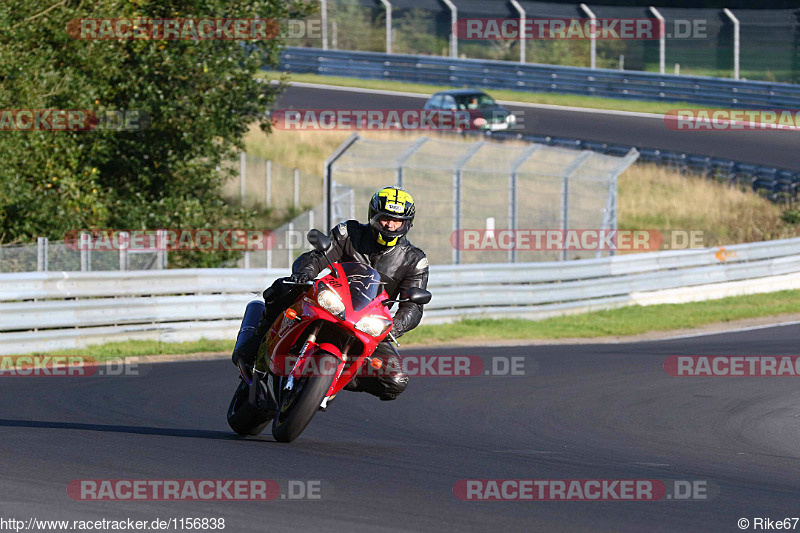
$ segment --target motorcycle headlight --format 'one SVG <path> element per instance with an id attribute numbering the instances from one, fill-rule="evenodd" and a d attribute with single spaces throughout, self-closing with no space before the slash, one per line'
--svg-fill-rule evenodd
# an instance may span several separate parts
<path id="1" fill-rule="evenodd" d="M 342 300 L 337 293 L 330 289 L 325 288 L 325 289 L 320 290 L 317 296 L 317 302 L 326 310 L 332 314 L 341 317 L 345 310 L 345 306 Z"/>
<path id="2" fill-rule="evenodd" d="M 355 325 L 355 328 L 371 336 L 376 337 L 380 336 L 392 327 L 393 322 L 383 317 L 377 316 L 365 316 L 358 321 Z"/>

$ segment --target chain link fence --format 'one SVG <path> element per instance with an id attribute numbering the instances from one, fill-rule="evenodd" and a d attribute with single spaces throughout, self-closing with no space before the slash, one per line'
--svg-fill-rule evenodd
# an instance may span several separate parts
<path id="1" fill-rule="evenodd" d="M 322 200 L 321 177 L 305 173 L 296 168 L 287 167 L 275 162 L 242 152 L 238 162 L 236 177 L 225 184 L 223 192 L 226 198 L 237 200 L 243 205 L 249 207 L 266 208 L 286 212 L 303 209 L 319 204 Z"/>
<path id="2" fill-rule="evenodd" d="M 76 246 L 75 243 L 68 244 L 63 241 L 51 241 L 46 238 L 38 238 L 36 244 L 25 244 L 0 246 L 0 273 L 24 272 L 67 271 L 153 270 L 168 268 L 168 252 L 164 250 L 157 251 L 120 249 L 116 250 L 92 250 L 90 246 Z"/>
<path id="3" fill-rule="evenodd" d="M 348 211 L 361 218 L 371 196 L 379 188 L 394 184 L 404 187 L 415 199 L 417 211 L 414 227 L 409 234 L 409 240 L 424 250 L 432 264 L 453 264 L 543 261 L 596 257 L 605 252 L 573 252 L 533 249 L 493 249 L 481 246 L 468 250 L 462 238 L 466 230 L 478 230 L 483 235 L 504 230 L 525 231 L 529 230 L 616 229 L 617 176 L 639 157 L 635 149 L 622 158 L 586 151 L 576 151 L 535 144 L 502 144 L 488 141 L 462 142 L 422 137 L 405 141 L 388 141 L 365 139 L 355 134 L 343 146 L 338 157 L 330 163 L 328 177 L 340 186 L 353 190 L 346 199 L 331 200 L 331 225 L 347 219 Z"/>
<path id="4" fill-rule="evenodd" d="M 288 45 L 329 49 L 384 52 L 390 47 L 392 53 L 452 56 L 455 51 L 462 58 L 516 61 L 520 59 L 520 46 L 525 46 L 525 61 L 531 63 L 590 67 L 590 39 L 496 39 L 474 40 L 460 38 L 451 46 L 454 14 L 446 3 L 429 0 L 390 0 L 386 2 L 365 2 L 358 0 L 334 0 L 327 2 L 327 38 L 290 39 Z M 687 74 L 730 77 L 733 71 L 734 39 L 734 23 L 721 8 L 657 7 L 665 22 L 666 71 Z M 798 83 L 800 79 L 800 11 L 796 7 L 787 9 L 738 9 L 732 1 L 731 11 L 740 23 L 740 52 L 741 76 L 747 79 Z M 454 0 L 457 19 L 520 19 L 520 8 L 528 19 L 588 19 L 589 15 L 581 2 L 561 3 L 520 0 L 516 6 L 510 2 L 482 2 L 475 0 Z M 601 39 L 596 42 L 596 67 L 632 70 L 660 71 L 659 39 Z M 589 4 L 589 8 L 598 19 L 657 19 L 648 6 L 621 6 Z M 390 33 L 387 44 L 386 33 L 387 11 L 386 6 L 390 6 Z"/>
<path id="5" fill-rule="evenodd" d="M 277 213 L 273 218 L 284 218 L 296 212 L 301 213 L 290 222 L 274 231 L 279 240 L 271 250 L 245 253 L 238 263 L 239 266 L 268 266 L 283 267 L 291 264 L 290 254 L 296 255 L 307 248 L 306 238 L 298 239 L 295 228 L 304 228 L 316 218 L 318 224 L 323 220 L 321 177 L 312 175 L 242 152 L 238 162 L 228 163 L 236 166 L 235 178 L 227 182 L 223 188 L 223 195 L 230 201 L 265 212 L 272 211 Z M 111 250 L 93 249 L 91 245 L 81 246 L 39 237 L 37 244 L 0 245 L 0 273 L 46 271 L 111 271 L 164 269 L 168 267 L 169 250 L 139 250 L 133 249 Z M 305 211 L 316 205 L 312 211 Z"/>

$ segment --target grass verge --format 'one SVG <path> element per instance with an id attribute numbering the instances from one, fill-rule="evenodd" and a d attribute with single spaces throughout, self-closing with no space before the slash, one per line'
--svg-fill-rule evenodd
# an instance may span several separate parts
<path id="1" fill-rule="evenodd" d="M 452 324 L 421 326 L 402 337 L 402 345 L 425 345 L 516 340 L 537 340 L 575 338 L 593 338 L 611 336 L 629 336 L 648 332 L 684 329 L 742 319 L 773 316 L 796 312 L 800 309 L 800 289 L 773 293 L 742 296 L 692 303 L 626 307 L 612 310 L 557 317 L 536 321 L 520 319 L 473 319 L 460 321 Z M 99 361 L 141 355 L 184 354 L 204 352 L 231 352 L 235 340 L 221 341 L 202 339 L 194 342 L 168 343 L 153 341 L 126 341 L 48 353 L 52 355 L 65 355 L 78 354 L 92 357 Z"/>
<path id="2" fill-rule="evenodd" d="M 485 89 L 494 99 L 519 102 L 613 110 L 662 114 L 675 109 L 707 109 L 710 107 L 684 102 L 654 102 L 574 95 L 517 91 L 498 89 Z M 390 90 L 426 94 L 431 94 L 448 88 L 448 86 L 411 83 L 397 81 L 377 80 L 310 74 L 291 73 L 289 77 L 291 81 L 371 89 Z M 271 71 L 262 71 L 261 76 L 266 79 L 279 80 L 284 73 Z M 451 86 L 457 88 L 461 86 Z"/>

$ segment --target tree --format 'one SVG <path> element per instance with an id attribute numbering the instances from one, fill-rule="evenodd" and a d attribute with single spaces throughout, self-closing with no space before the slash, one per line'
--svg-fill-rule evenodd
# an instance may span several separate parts
<path id="1" fill-rule="evenodd" d="M 77 19 L 258 18 L 280 20 L 305 18 L 311 6 L 299 0 L 108 0 L 97 2 L 78 0 L 5 0 L 0 7 L 0 93 L 1 109 L 56 109 L 89 110 L 101 116 L 120 111 L 140 117 L 139 129 L 122 131 L 94 129 L 90 131 L 0 131 L 0 242 L 26 242 L 43 235 L 57 240 L 70 230 L 95 227 L 135 229 L 228 227 L 245 224 L 251 213 L 224 204 L 220 188 L 231 172 L 216 168 L 243 148 L 242 136 L 255 119 L 268 131 L 265 113 L 282 87 L 259 82 L 253 75 L 263 66 L 277 64 L 281 36 L 263 40 L 171 40 L 163 39 L 103 40 L 77 39 L 70 35 Z"/>

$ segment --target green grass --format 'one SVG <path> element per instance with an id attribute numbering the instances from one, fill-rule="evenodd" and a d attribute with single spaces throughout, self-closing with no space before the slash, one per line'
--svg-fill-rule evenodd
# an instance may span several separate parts
<path id="1" fill-rule="evenodd" d="M 505 90 L 486 90 L 492 97 L 499 100 L 567 106 L 664 114 L 668 111 L 676 109 L 705 109 L 710 106 L 702 106 L 685 102 L 654 102 L 561 94 L 528 92 Z M 429 94 L 448 88 L 443 86 L 380 80 L 373 80 L 312 74 L 300 74 L 292 73 L 289 78 L 292 81 L 362 88 L 400 91 Z M 259 75 L 268 79 L 280 79 L 283 73 L 262 71 Z"/>
<path id="2" fill-rule="evenodd" d="M 421 326 L 403 337 L 407 343 L 444 343 L 458 341 L 483 340 L 584 338 L 633 335 L 653 331 L 665 331 L 695 327 L 708 324 L 727 322 L 740 319 L 770 316 L 800 312 L 800 290 L 793 290 L 728 298 L 683 304 L 670 304 L 647 306 L 632 306 L 611 310 L 551 318 L 539 321 L 532 321 L 520 319 L 493 320 L 489 319 L 472 319 L 441 326 Z"/>
<path id="3" fill-rule="evenodd" d="M 800 311 L 800 290 L 732 297 L 696 303 L 625 307 L 613 310 L 558 317 L 537 321 L 518 319 L 472 319 L 444 325 L 421 326 L 401 338 L 401 345 L 431 345 L 474 341 L 585 338 L 633 335 L 653 331 L 668 331 L 749 318 L 774 316 Z M 231 352 L 235 340 L 221 341 L 202 339 L 194 342 L 168 343 L 153 341 L 127 341 L 59 351 L 49 353 L 53 355 L 66 355 L 77 354 L 94 357 L 97 361 L 140 355 L 185 354 L 204 352 Z"/>
<path id="4" fill-rule="evenodd" d="M 206 352 L 231 352 L 235 343 L 235 339 L 227 340 L 211 340 L 203 338 L 196 341 L 172 343 L 167 343 L 154 340 L 133 340 L 93 345 L 82 348 L 65 349 L 46 353 L 50 355 L 80 355 L 93 358 L 98 361 L 102 361 L 134 356 L 178 354 L 188 354 Z"/>

